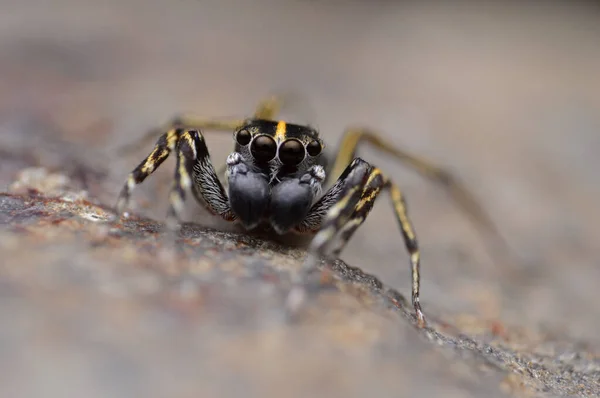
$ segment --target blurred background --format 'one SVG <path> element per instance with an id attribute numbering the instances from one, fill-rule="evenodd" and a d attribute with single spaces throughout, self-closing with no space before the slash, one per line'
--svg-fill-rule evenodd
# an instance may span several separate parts
<path id="1" fill-rule="evenodd" d="M 295 93 L 290 113 L 317 126 L 332 149 L 347 126 L 359 124 L 374 127 L 396 144 L 453 171 L 480 200 L 513 250 L 514 262 L 490 258 L 476 229 L 440 189 L 370 148 L 360 149 L 361 156 L 378 164 L 403 187 L 423 252 L 422 298 L 426 307 L 450 314 L 465 312 L 535 328 L 546 328 L 599 345 L 600 308 L 599 303 L 600 172 L 600 6 L 593 2 L 503 2 L 295 1 L 109 0 L 98 2 L 79 0 L 1 0 L 0 5 L 0 155 L 15 161 L 3 163 L 2 182 L 5 187 L 24 164 L 23 157 L 60 171 L 84 161 L 99 177 L 86 188 L 103 203 L 112 205 L 129 171 L 152 149 L 150 141 L 125 154 L 118 151 L 176 114 L 190 112 L 200 116 L 248 116 L 262 97 L 275 92 Z M 406 254 L 387 198 L 382 197 L 341 257 L 407 294 L 410 286 Z M 168 161 L 132 198 L 135 211 L 162 221 L 174 163 Z M 206 133 L 213 160 L 220 164 L 231 148 L 230 134 Z M 191 201 L 187 204 L 187 220 L 226 228 Z"/>

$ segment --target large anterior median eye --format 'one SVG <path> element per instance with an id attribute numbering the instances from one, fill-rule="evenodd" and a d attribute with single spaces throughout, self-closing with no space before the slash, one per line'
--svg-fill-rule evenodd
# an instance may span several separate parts
<path id="1" fill-rule="evenodd" d="M 275 157 L 277 151 L 277 147 L 276 143 L 272 137 L 265 135 L 260 135 L 255 138 L 252 142 L 251 147 L 251 153 L 254 158 L 257 162 L 262 163 L 267 162 L 271 160 Z"/>
<path id="2" fill-rule="evenodd" d="M 279 149 L 279 158 L 281 162 L 285 165 L 293 166 L 299 164 L 305 157 L 305 149 L 303 144 L 299 141 L 295 139 L 290 139 L 282 143 Z"/>

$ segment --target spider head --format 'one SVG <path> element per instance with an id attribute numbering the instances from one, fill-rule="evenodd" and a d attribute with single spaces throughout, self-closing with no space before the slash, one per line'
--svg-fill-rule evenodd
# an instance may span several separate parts
<path id="1" fill-rule="evenodd" d="M 316 130 L 305 125 L 291 124 L 281 121 L 258 119 L 251 119 L 234 131 L 235 151 L 228 159 L 228 184 L 229 202 L 232 210 L 246 229 L 251 229 L 266 219 L 277 233 L 282 234 L 294 227 L 304 218 L 320 190 L 320 184 L 324 177 L 324 172 L 309 171 L 311 167 L 318 164 L 323 148 L 323 143 Z"/>
<path id="2" fill-rule="evenodd" d="M 234 132 L 235 151 L 241 154 L 244 160 L 273 177 L 283 174 L 293 174 L 304 172 L 317 163 L 324 147 L 323 141 L 319 137 L 318 131 L 306 125 L 290 124 L 283 121 L 276 121 L 260 119 L 250 119 Z"/>

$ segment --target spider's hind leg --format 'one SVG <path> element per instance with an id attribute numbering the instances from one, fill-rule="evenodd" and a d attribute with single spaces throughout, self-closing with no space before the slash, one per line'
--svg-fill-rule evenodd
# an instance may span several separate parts
<path id="1" fill-rule="evenodd" d="M 355 156 L 357 151 L 361 145 L 367 144 L 399 161 L 440 187 L 446 191 L 452 199 L 471 220 L 482 235 L 484 244 L 491 258 L 503 264 L 512 264 L 513 260 L 510 247 L 492 219 L 476 198 L 455 175 L 431 161 L 422 158 L 396 146 L 382 136 L 379 132 L 366 128 L 349 128 L 343 135 L 335 161 L 328 173 L 328 177 L 335 178 L 342 173 L 346 166 Z"/>

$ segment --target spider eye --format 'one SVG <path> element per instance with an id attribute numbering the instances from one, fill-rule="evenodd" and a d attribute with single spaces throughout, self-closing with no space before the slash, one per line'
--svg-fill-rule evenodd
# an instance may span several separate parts
<path id="1" fill-rule="evenodd" d="M 236 135 L 236 140 L 238 144 L 244 146 L 248 144 L 251 140 L 252 137 L 250 132 L 246 129 L 241 129 Z"/>
<path id="2" fill-rule="evenodd" d="M 321 145 L 317 140 L 313 140 L 308 144 L 306 148 L 309 155 L 313 157 L 318 155 L 321 151 L 322 150 Z"/>
<path id="3" fill-rule="evenodd" d="M 276 143 L 272 137 L 265 135 L 260 135 L 253 140 L 251 146 L 251 153 L 255 160 L 261 163 L 267 162 L 271 160 L 275 157 L 277 150 Z"/>
<path id="4" fill-rule="evenodd" d="M 299 164 L 304 159 L 305 155 L 305 149 L 303 144 L 299 141 L 295 139 L 290 139 L 281 144 L 279 151 L 279 158 L 281 162 L 285 165 L 293 166 Z"/>

